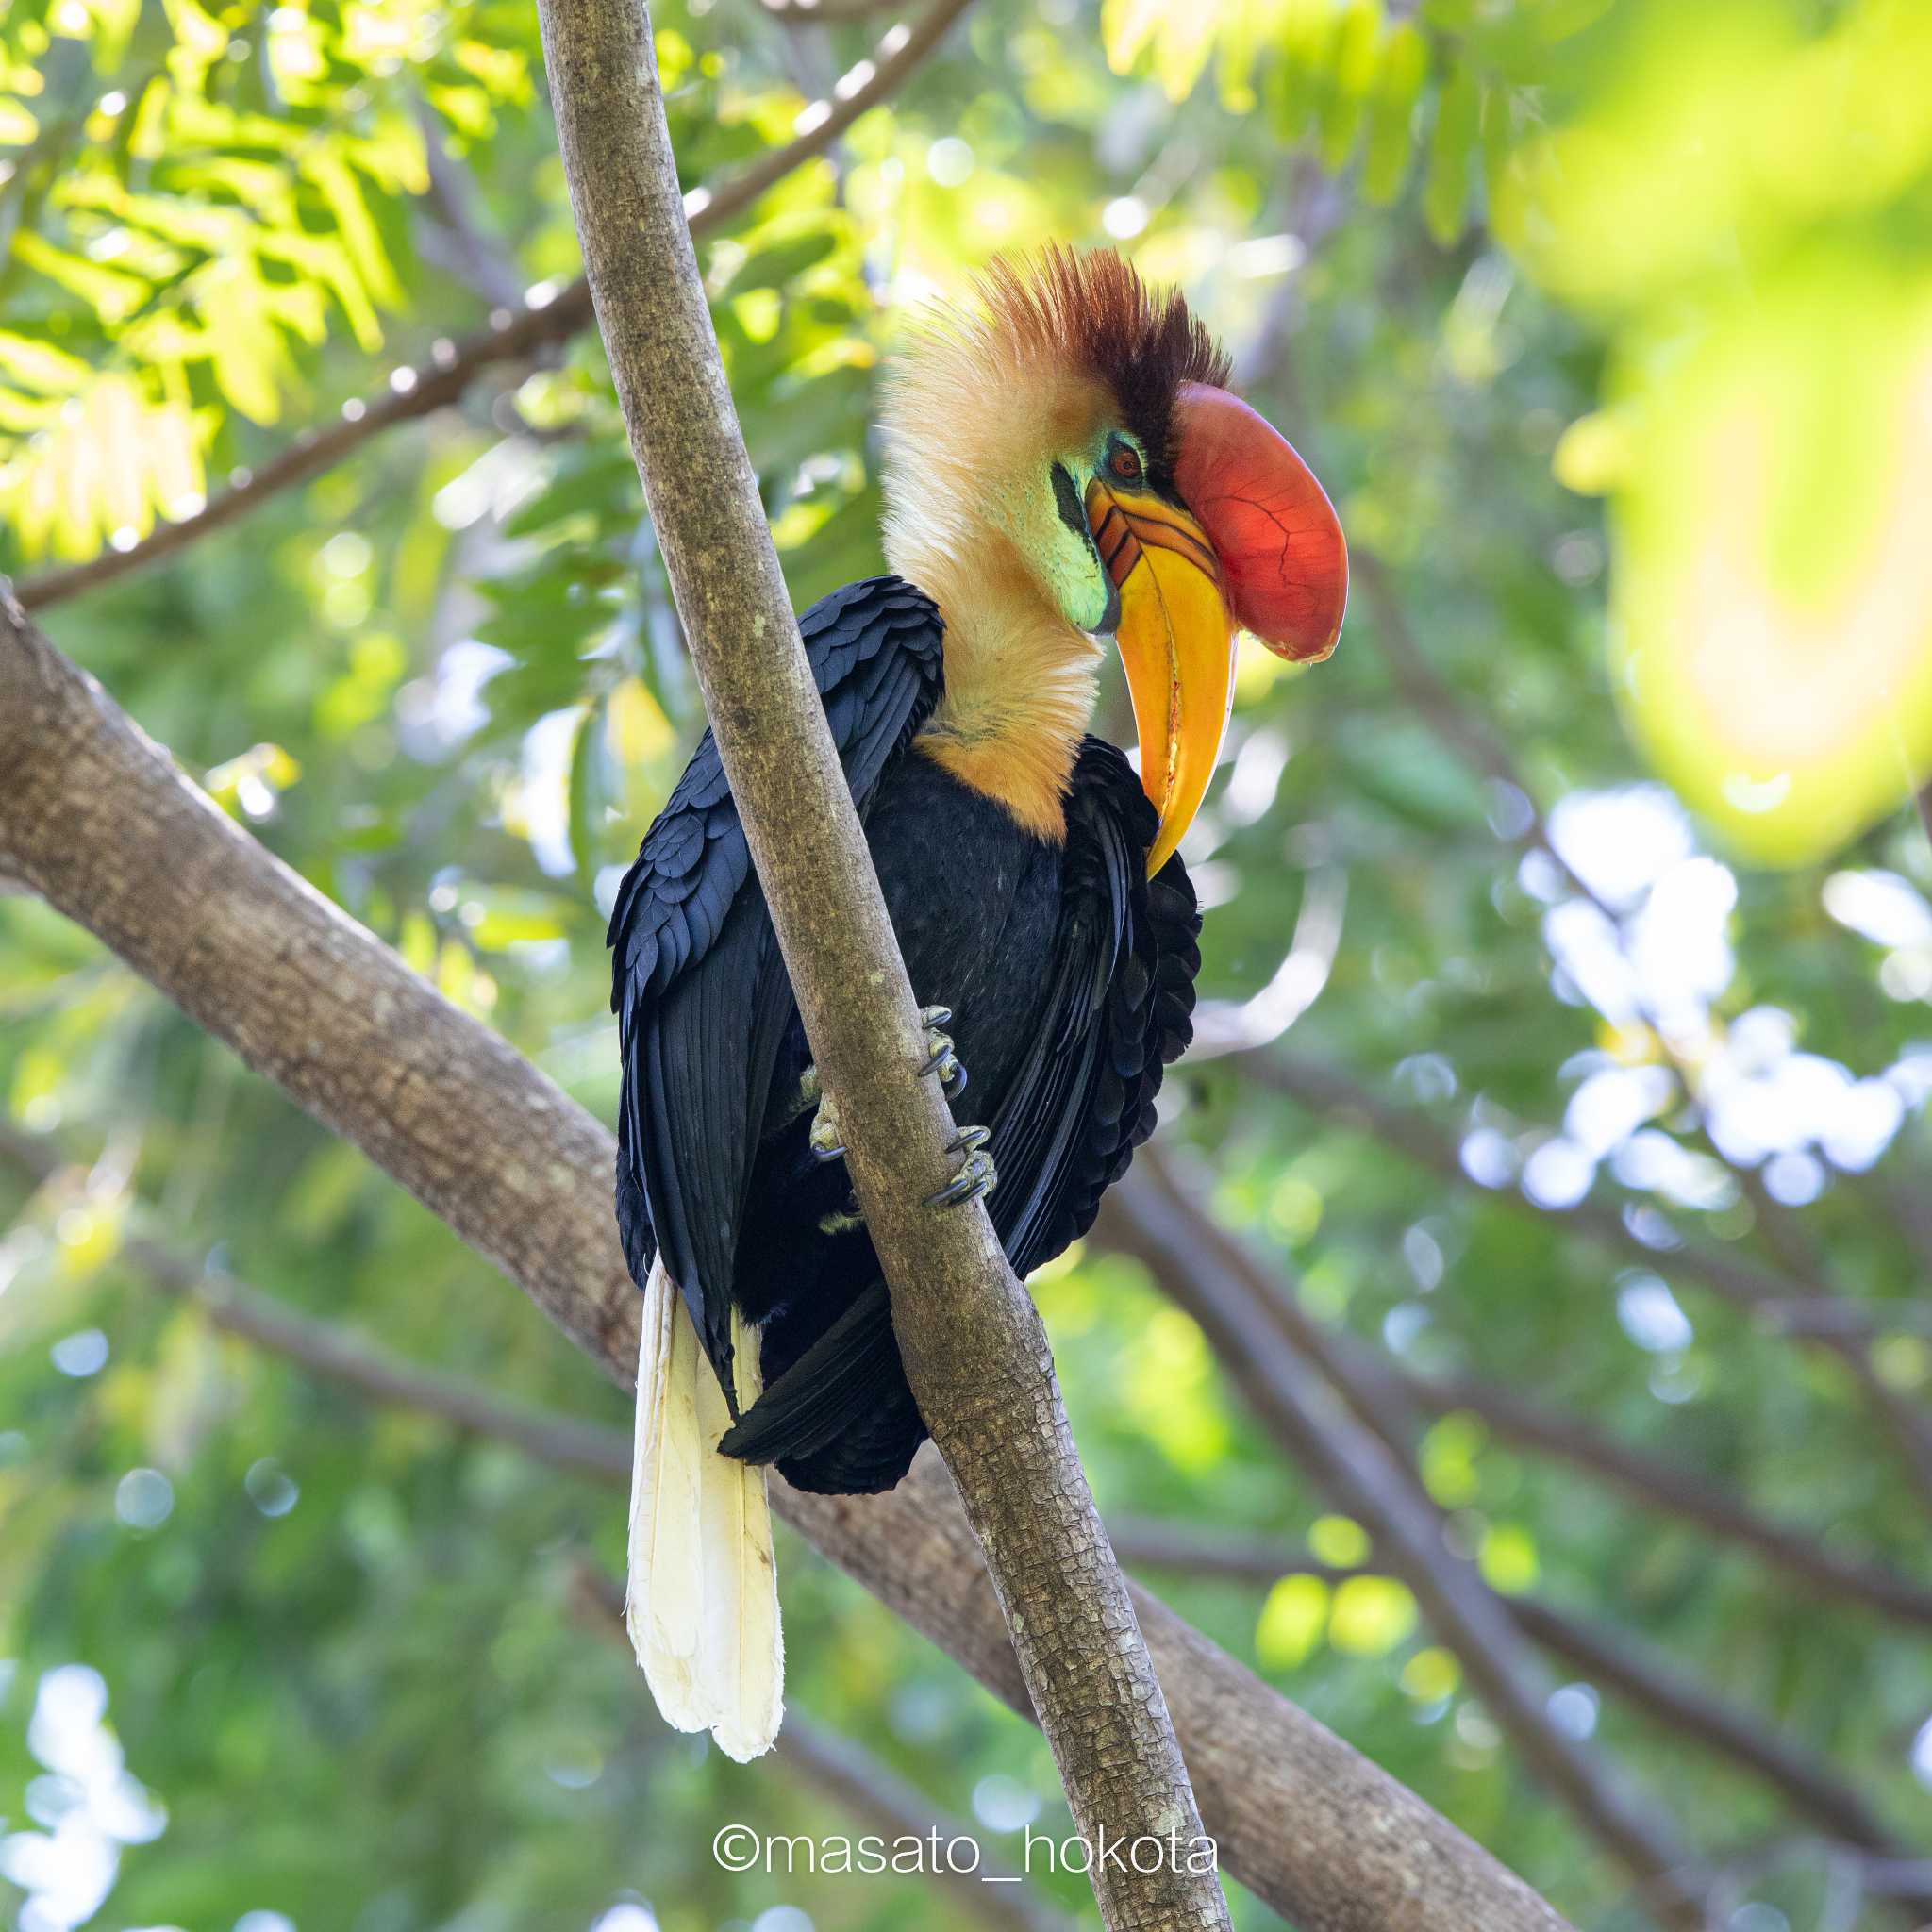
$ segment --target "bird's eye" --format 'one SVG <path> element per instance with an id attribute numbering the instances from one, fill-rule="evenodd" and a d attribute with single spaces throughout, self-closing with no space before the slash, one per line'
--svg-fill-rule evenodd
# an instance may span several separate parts
<path id="1" fill-rule="evenodd" d="M 1129 446 L 1123 445 L 1116 448 L 1109 458 L 1110 472 L 1116 478 L 1124 482 L 1138 482 L 1143 472 L 1139 453 Z"/>

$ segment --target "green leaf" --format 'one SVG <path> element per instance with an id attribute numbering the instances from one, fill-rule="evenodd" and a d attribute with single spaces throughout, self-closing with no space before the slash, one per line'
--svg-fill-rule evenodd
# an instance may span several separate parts
<path id="1" fill-rule="evenodd" d="M 1461 236 L 1467 222 L 1481 110 L 1481 90 L 1475 75 L 1467 63 L 1453 68 L 1439 97 L 1435 123 L 1430 136 L 1423 197 L 1424 215 L 1430 233 L 1440 245 L 1450 246 Z"/>

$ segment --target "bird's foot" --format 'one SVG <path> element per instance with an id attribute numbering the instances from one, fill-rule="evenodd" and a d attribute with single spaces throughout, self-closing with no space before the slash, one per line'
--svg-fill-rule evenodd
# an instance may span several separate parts
<path id="1" fill-rule="evenodd" d="M 996 1167 L 988 1146 L 991 1136 L 989 1127 L 974 1125 L 965 1128 L 948 1144 L 948 1154 L 965 1156 L 951 1183 L 926 1197 L 925 1205 L 936 1208 L 953 1207 L 989 1194 L 997 1184 Z"/>
<path id="2" fill-rule="evenodd" d="M 924 1008 L 921 1013 L 928 1057 L 920 1074 L 938 1077 L 948 1099 L 954 1099 L 966 1089 L 968 1077 L 965 1067 L 958 1058 L 951 1037 L 942 1030 L 952 1020 L 951 1010 L 941 1005 Z M 813 1157 L 823 1163 L 843 1158 L 845 1153 L 835 1109 L 823 1091 L 816 1065 L 808 1065 L 801 1078 L 800 1091 L 802 1102 L 816 1108 L 808 1139 Z"/>
<path id="3" fill-rule="evenodd" d="M 927 1061 L 921 1071 L 923 1075 L 937 1075 L 948 1099 L 954 1099 L 966 1090 L 968 1079 L 966 1069 L 956 1054 L 952 1038 L 942 1029 L 951 1024 L 953 1016 L 950 1008 L 943 1006 L 929 1006 L 922 1009 L 921 1016 L 928 1050 Z"/>

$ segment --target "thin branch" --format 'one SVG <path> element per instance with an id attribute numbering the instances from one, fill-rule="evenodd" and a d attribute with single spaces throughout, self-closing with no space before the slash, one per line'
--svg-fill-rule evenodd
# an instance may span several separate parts
<path id="1" fill-rule="evenodd" d="M 1224 1229 L 1193 1210 L 1144 1151 L 1134 1172 L 1107 1196 L 1099 1225 L 1103 1240 L 1148 1264 L 1171 1297 L 1199 1323 L 1225 1370 L 1284 1448 L 1341 1507 L 1368 1529 L 1391 1570 L 1407 1583 L 1442 1641 L 1457 1652 L 1487 1707 L 1545 1784 L 1640 1883 L 1649 1910 L 1665 1924 L 1696 1932 L 1704 1919 L 1697 1901 L 1705 1877 L 1667 1816 L 1628 1790 L 1593 1751 L 1557 1727 L 1547 1712 L 1551 1683 L 1534 1662 L 1501 1604 L 1467 1562 L 1452 1554 L 1400 1451 L 1358 1423 L 1264 1310 L 1249 1280 L 1246 1256 Z M 1375 1394 L 1350 1389 L 1350 1407 L 1374 1407 Z M 1336 1363 L 1323 1362 L 1322 1370 L 1339 1382 Z"/>
<path id="2" fill-rule="evenodd" d="M 1873 1310 L 1835 1291 L 1819 1271 L 1820 1259 L 1801 1228 L 1762 1191 L 1759 1177 L 1747 1170 L 1740 1176 L 1786 1244 L 1782 1258 L 1800 1272 L 1779 1275 L 1713 1244 L 1672 1231 L 1680 1244 L 1662 1254 L 1638 1238 L 1613 1206 L 1588 1199 L 1566 1210 L 1545 1210 L 1513 1189 L 1490 1196 L 1518 1214 L 1571 1228 L 1655 1270 L 1699 1282 L 1758 1321 L 1766 1330 L 1832 1355 L 1842 1362 L 1896 1437 L 1907 1471 L 1922 1488 L 1932 1493 L 1932 1420 L 1882 1378 L 1870 1353 L 1881 1324 Z M 1341 1072 L 1276 1053 L 1242 1056 L 1241 1072 L 1317 1112 L 1361 1125 L 1425 1168 L 1458 1184 L 1470 1184 L 1454 1142 L 1421 1113 L 1388 1102 Z"/>
<path id="3" fill-rule="evenodd" d="M 856 1741 L 794 1711 L 789 1712 L 774 1751 L 805 1794 L 823 1803 L 829 1798 L 891 1845 L 906 1839 L 941 1851 L 921 1863 L 920 1874 L 960 1905 L 968 1914 L 999 1932 L 1073 1932 L 1073 1922 L 1024 1888 L 1027 1880 L 996 1853 L 989 1852 L 966 1824 L 936 1808 L 924 1795 Z M 624 1589 L 616 1578 L 586 1557 L 574 1565 L 574 1579 L 593 1628 L 629 1652 L 630 1644 L 623 1624 Z M 972 1846 L 972 1859 L 963 1865 L 951 1847 Z"/>
<path id="4" fill-rule="evenodd" d="M 511 1280 L 623 1387 L 637 1357 L 638 1300 L 617 1241 L 608 1184 L 616 1155 L 611 1135 L 490 1030 L 459 1012 L 395 956 L 231 821 L 0 592 L 0 864 L 94 934 L 196 1021 L 397 1180 Z M 1133 1604 L 1169 1697 L 1223 1866 L 1306 1932 L 1567 1932 L 1552 1907 L 1441 1816 L 1142 1592 Z M 774 1507 L 807 1538 L 1025 1716 L 1031 1708 L 970 1530 L 942 1472 L 925 1458 L 887 1496 L 832 1500 L 776 1487 Z"/>
<path id="5" fill-rule="evenodd" d="M 1244 1001 L 1210 1000 L 1200 1002 L 1195 1013 L 1191 1066 L 1233 1054 L 1257 1053 L 1288 1031 L 1321 993 L 1332 970 L 1340 945 L 1347 894 L 1347 872 L 1339 866 L 1311 869 L 1287 955 L 1262 989 Z"/>
<path id="6" fill-rule="evenodd" d="M 1932 1508 L 1932 1416 L 1886 1378 L 1873 1356 L 1869 1334 L 1842 1323 L 1814 1318 L 1786 1326 L 1792 1338 L 1838 1355 L 1892 1435 L 1900 1456 L 1923 1504 Z M 1840 1309 L 1862 1314 L 1861 1306 L 1836 1284 L 1826 1257 L 1798 1216 L 1773 1195 L 1759 1168 L 1739 1170 L 1740 1183 L 1765 1239 L 1783 1265 L 1809 1288 L 1814 1297 L 1812 1307 L 1827 1317 Z"/>
<path id="7" fill-rule="evenodd" d="M 1638 1238 L 1613 1205 L 1589 1198 L 1565 1210 L 1544 1208 L 1517 1190 L 1484 1191 L 1485 1196 L 1522 1217 L 1579 1233 L 1606 1246 L 1620 1250 L 1648 1269 L 1695 1279 L 1732 1303 L 1752 1312 L 1774 1333 L 1805 1317 L 1791 1312 L 1824 1304 L 1836 1308 L 1843 1305 L 1807 1281 L 1778 1274 L 1684 1232 L 1658 1209 L 1657 1218 L 1677 1243 L 1663 1252 Z M 1444 1180 L 1474 1189 L 1454 1139 L 1421 1110 L 1389 1101 L 1348 1074 L 1299 1056 L 1262 1051 L 1239 1059 L 1241 1074 L 1325 1117 L 1361 1128 Z M 1881 1328 L 1871 1313 L 1853 1305 L 1849 1312 L 1864 1325 L 1850 1331 L 1874 1340 Z"/>
<path id="8" fill-rule="evenodd" d="M 1424 721 L 1474 768 L 1516 794 L 1524 808 L 1519 842 L 1545 852 L 1573 891 L 1594 905 L 1620 931 L 1622 920 L 1557 850 L 1540 807 L 1521 776 L 1507 744 L 1441 675 L 1420 648 L 1387 564 L 1372 554 L 1358 553 L 1352 563 L 1353 574 L 1377 612 L 1376 635 L 1400 692 Z M 1924 1505 L 1932 1507 L 1932 1417 L 1890 1385 L 1874 1360 L 1868 1340 L 1842 1327 L 1812 1324 L 1789 1331 L 1792 1340 L 1838 1356 L 1893 1436 L 1911 1486 Z M 1697 1068 L 1667 1028 L 1640 1005 L 1640 1013 L 1693 1099 L 1698 1092 Z M 1757 1171 L 1729 1164 L 1757 1202 L 1775 1246 L 1781 1221 L 1791 1221 L 1772 1202 Z M 1811 1294 L 1854 1306 L 1821 1257 L 1801 1272 Z M 1709 1284 L 1727 1293 L 1723 1282 L 1707 1274 Z"/>
<path id="9" fill-rule="evenodd" d="M 916 1405 L 961 1492 L 1080 1833 L 1088 1843 L 1169 1843 L 1151 1872 L 1091 1859 L 1087 1874 L 1109 1932 L 1227 1928 L 1229 1912 L 1217 1877 L 1191 1852 L 1206 1837 L 1168 1709 L 1073 1441 L 1041 1322 L 976 1199 L 950 1211 L 924 1205 L 951 1179 L 954 1124 L 938 1082 L 919 1077 L 924 1058 L 920 1014 L 805 652 L 726 383 L 680 198 L 645 0 L 540 0 L 539 16 L 561 156 L 608 361 L 714 735 L 827 1103 L 836 1109 L 866 1228 L 891 1292 L 893 1331 Z"/>
<path id="10" fill-rule="evenodd" d="M 462 1431 L 505 1442 L 558 1470 L 611 1480 L 628 1480 L 630 1446 L 620 1431 L 529 1410 L 503 1401 L 475 1382 L 416 1365 L 375 1347 L 335 1324 L 308 1317 L 162 1242 L 136 1233 L 124 1241 L 121 1255 L 155 1286 L 201 1308 L 214 1324 L 297 1363 L 311 1373 L 349 1387 L 375 1403 L 437 1416 Z M 0 1154 L 40 1186 L 56 1181 L 65 1166 L 48 1141 L 0 1121 Z"/>
<path id="11" fill-rule="evenodd" d="M 1464 1409 L 1480 1416 L 1499 1436 L 1567 1461 L 1588 1477 L 1619 1489 L 1642 1506 L 1670 1513 L 1751 1550 L 1813 1592 L 1824 1592 L 1862 1603 L 1900 1621 L 1921 1626 L 1932 1625 L 1932 1589 L 1882 1564 L 1840 1553 L 1809 1535 L 1763 1516 L 1688 1470 L 1634 1449 L 1510 1391 L 1474 1376 L 1438 1374 L 1424 1375 L 1391 1367 L 1409 1399 L 1435 1415 Z"/>
<path id="12" fill-rule="evenodd" d="M 782 1730 L 775 1749 L 809 1794 L 831 1797 L 890 1840 L 908 1838 L 947 1845 L 971 1840 L 974 1836 L 961 1822 L 935 1811 L 917 1790 L 851 1740 L 817 1724 L 791 1720 Z M 933 1862 L 929 1875 L 974 1916 L 1016 1932 L 1072 1932 L 1073 1921 L 1025 1890 L 1026 1878 L 996 1854 L 981 1852 L 977 1865 L 971 1871 L 956 1870 L 951 1856 Z"/>
<path id="13" fill-rule="evenodd" d="M 425 238 L 433 236 L 444 258 L 437 264 L 475 288 L 492 305 L 515 308 L 524 303 L 524 284 L 511 251 L 500 239 L 490 233 L 478 206 L 479 195 L 470 172 L 444 149 L 441 118 L 426 106 L 419 104 L 415 119 L 423 140 L 428 180 L 427 205 L 434 215 L 421 225 Z"/>
<path id="14" fill-rule="evenodd" d="M 858 22 L 873 17 L 892 4 L 892 0 L 759 0 L 766 11 L 790 25 L 824 24 L 832 25 Z"/>
<path id="15" fill-rule="evenodd" d="M 581 275 L 561 290 L 494 309 L 485 327 L 458 341 L 440 340 L 425 361 L 395 370 L 382 389 L 344 405 L 339 421 L 324 429 L 309 429 L 275 457 L 252 470 L 240 470 L 192 515 L 162 525 L 125 551 L 106 551 L 86 562 L 43 574 L 15 587 L 23 607 L 39 611 L 156 563 L 249 513 L 263 502 L 345 461 L 381 432 L 458 402 L 482 373 L 500 364 L 527 361 L 542 349 L 572 337 L 593 321 L 589 283 Z M 795 139 L 759 158 L 716 189 L 701 186 L 683 198 L 690 234 L 698 241 L 719 232 L 799 165 L 827 150 L 866 110 L 893 95 L 940 43 L 973 0 L 936 0 L 915 27 L 897 25 L 882 38 L 872 58 L 848 72 L 832 94 L 800 111 Z"/>
<path id="16" fill-rule="evenodd" d="M 1506 1596 L 1503 1605 L 1518 1625 L 1546 1652 L 1574 1665 L 1669 1730 L 1682 1734 L 1782 1791 L 1796 1811 L 1836 1838 L 1891 1859 L 1910 1859 L 1911 1854 L 1895 1841 L 1860 1794 L 1826 1761 L 1624 1635 L 1532 1597 Z M 1245 1537 L 1170 1523 L 1110 1518 L 1117 1551 L 1130 1566 L 1227 1578 L 1267 1587 L 1286 1575 L 1315 1575 L 1332 1583 L 1366 1573 L 1367 1566 L 1335 1566 L 1319 1562 L 1305 1552 L 1258 1537 Z"/>

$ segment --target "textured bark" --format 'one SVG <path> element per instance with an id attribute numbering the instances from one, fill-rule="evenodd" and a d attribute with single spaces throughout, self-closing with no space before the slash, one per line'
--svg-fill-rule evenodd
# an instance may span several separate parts
<path id="1" fill-rule="evenodd" d="M 484 1026 L 455 1009 L 370 934 L 289 872 L 181 774 L 163 752 L 0 596 L 0 865 L 99 937 L 201 1024 L 380 1165 L 499 1267 L 624 1387 L 636 1363 L 638 1301 L 622 1261 L 608 1193 L 615 1144 L 605 1129 Z M 1476 1844 L 1154 1601 L 1133 1595 L 1227 1870 L 1306 1932 L 1563 1932 L 1566 1922 Z M 936 1472 L 923 1469 L 891 1495 L 836 1503 L 775 1488 L 779 1513 L 1024 1715 L 1030 1713 L 1022 1678 L 967 1525 Z"/>
<path id="2" fill-rule="evenodd" d="M 1274 1887 L 1260 1895 L 1303 1932 L 1559 1932 L 1566 1923 L 1521 1881 L 1491 1864 L 1480 1874 L 1471 1866 L 1469 1840 L 1407 1790 L 1220 1650 L 1148 1592 L 1132 1586 L 1141 1624 L 1174 1707 L 1201 1805 L 1226 1869 L 1252 1885 L 1252 1873 L 1265 1865 Z M 961 1662 L 1016 1711 L 1028 1715 L 1025 1689 L 964 1520 L 952 1505 L 945 1473 L 924 1452 L 907 1480 L 886 1498 L 866 1499 L 786 1495 L 782 1510 L 817 1546 Z M 929 1579 L 948 1579 L 934 1598 L 920 1595 Z M 892 1528 L 881 1536 L 881 1518 L 890 1510 Z"/>
<path id="3" fill-rule="evenodd" d="M 1072 1441 L 1042 1326 L 978 1203 L 939 1211 L 922 1204 L 950 1179 L 953 1122 L 937 1082 L 917 1077 L 925 1055 L 916 1006 L 798 634 L 728 391 L 683 212 L 643 0 L 540 0 L 540 17 L 559 143 L 601 332 L 699 681 L 824 1090 L 837 1111 L 858 1199 L 891 1291 L 894 1327 L 912 1393 L 961 1490 L 1080 1832 L 1096 1850 L 1091 1876 L 1105 1922 L 1119 1932 L 1228 1925 L 1218 1878 L 1186 1855 L 1205 1835 L 1161 1690 Z M 1103 1842 L 1169 1844 L 1149 1873 L 1098 1857 Z"/>

